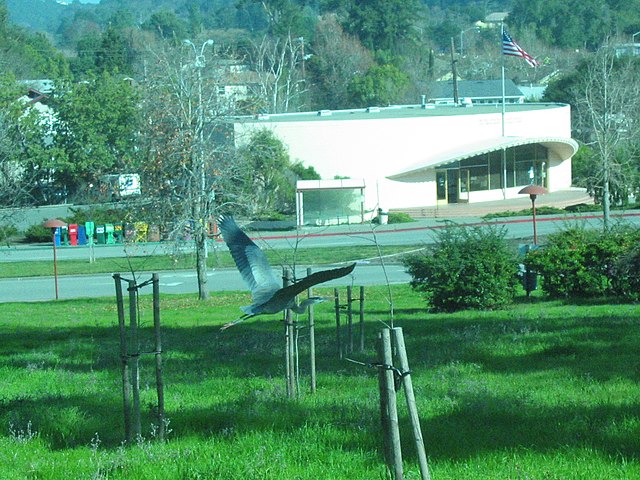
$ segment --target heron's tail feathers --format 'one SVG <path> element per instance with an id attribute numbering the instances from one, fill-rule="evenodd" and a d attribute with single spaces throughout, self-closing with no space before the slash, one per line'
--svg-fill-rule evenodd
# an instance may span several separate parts
<path id="1" fill-rule="evenodd" d="M 310 298 L 303 300 L 300 304 L 292 306 L 291 309 L 296 313 L 300 314 L 305 312 L 310 305 L 320 303 L 329 299 L 326 297 L 310 297 Z"/>
<path id="2" fill-rule="evenodd" d="M 220 329 L 220 331 L 223 331 L 245 320 L 254 316 L 256 316 L 252 314 L 245 314 L 236 320 L 227 323 L 223 325 Z"/>

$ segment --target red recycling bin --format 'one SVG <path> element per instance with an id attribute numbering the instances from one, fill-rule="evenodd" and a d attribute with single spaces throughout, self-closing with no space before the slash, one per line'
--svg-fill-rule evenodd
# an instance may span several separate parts
<path id="1" fill-rule="evenodd" d="M 69 224 L 68 227 L 68 231 L 70 243 L 73 247 L 78 245 L 78 225 L 76 224 Z"/>

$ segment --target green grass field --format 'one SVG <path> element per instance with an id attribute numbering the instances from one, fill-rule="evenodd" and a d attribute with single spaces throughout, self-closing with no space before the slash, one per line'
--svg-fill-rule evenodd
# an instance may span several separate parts
<path id="1" fill-rule="evenodd" d="M 166 406 L 170 432 L 165 443 L 155 440 L 154 415 L 155 391 L 153 357 L 143 357 L 141 375 L 144 437 L 134 446 L 124 447 L 116 309 L 114 299 L 99 299 L 0 305 L 0 479 L 385 479 L 380 425 L 376 371 L 337 359 L 332 301 L 317 306 L 318 391 L 314 396 L 308 393 L 306 328 L 301 331 L 302 398 L 289 401 L 285 395 L 283 326 L 276 316 L 250 320 L 221 334 L 219 327 L 239 314 L 238 306 L 248 304 L 247 294 L 213 294 L 209 302 L 198 302 L 190 296 L 163 296 L 162 306 Z M 577 305 L 525 299 L 506 311 L 427 314 L 420 298 L 406 286 L 393 287 L 396 326 L 403 326 L 433 479 L 640 479 L 640 309 L 637 305 L 597 303 Z M 365 362 L 374 360 L 374 339 L 389 311 L 385 288 L 367 288 L 367 350 L 352 357 Z M 400 393 L 400 412 L 406 479 L 419 479 L 404 400 Z M 153 350 L 150 298 L 142 297 L 143 350 Z"/>

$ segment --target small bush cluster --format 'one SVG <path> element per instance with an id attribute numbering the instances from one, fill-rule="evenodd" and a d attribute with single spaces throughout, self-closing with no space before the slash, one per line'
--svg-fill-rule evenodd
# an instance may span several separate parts
<path id="1" fill-rule="evenodd" d="M 0 241 L 5 241 L 12 237 L 17 235 L 18 233 L 17 228 L 12 225 L 0 225 Z"/>
<path id="2" fill-rule="evenodd" d="M 447 228 L 439 232 L 434 247 L 428 252 L 408 257 L 405 261 L 405 265 L 413 278 L 411 282 L 412 287 L 424 293 L 427 301 L 434 311 L 450 312 L 466 309 L 496 309 L 511 303 L 516 292 L 518 265 L 515 255 L 509 248 L 504 238 L 506 233 L 506 229 L 488 225 L 488 226 L 467 228 L 456 226 Z"/>
<path id="3" fill-rule="evenodd" d="M 39 224 L 29 226 L 25 232 L 25 242 L 30 243 L 44 243 L 52 241 L 52 233 L 51 229 L 45 227 Z"/>
<path id="4" fill-rule="evenodd" d="M 528 254 L 524 264 L 543 277 L 542 288 L 545 294 L 553 298 L 581 297 L 588 298 L 595 296 L 623 296 L 636 299 L 638 295 L 640 268 L 640 228 L 620 227 L 604 232 L 573 227 L 549 236 L 546 243 L 543 247 Z"/>

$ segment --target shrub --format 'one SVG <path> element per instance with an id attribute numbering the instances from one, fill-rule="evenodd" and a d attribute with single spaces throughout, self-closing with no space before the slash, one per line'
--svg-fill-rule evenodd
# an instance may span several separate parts
<path id="1" fill-rule="evenodd" d="M 613 277 L 612 282 L 615 292 L 622 296 L 630 299 L 634 301 L 640 300 L 640 245 L 636 245 L 627 252 L 618 257 L 613 267 Z"/>
<path id="2" fill-rule="evenodd" d="M 12 225 L 1 225 L 0 228 L 0 241 L 5 241 L 12 237 L 16 236 L 18 232 L 16 228 Z"/>
<path id="3" fill-rule="evenodd" d="M 390 212 L 388 216 L 388 223 L 390 224 L 407 223 L 413 222 L 415 221 L 411 216 L 406 213 L 402 212 Z"/>
<path id="4" fill-rule="evenodd" d="M 580 297 L 584 298 L 607 295 L 622 295 L 628 287 L 626 268 L 620 264 L 621 260 L 640 240 L 640 229 L 621 227 L 604 232 L 573 227 L 549 236 L 544 247 L 529 253 L 525 259 L 525 264 L 532 270 L 537 272 L 543 277 L 542 288 L 545 294 L 553 298 Z M 617 264 L 621 265 L 619 269 L 614 268 Z"/>
<path id="5" fill-rule="evenodd" d="M 488 225 L 483 227 L 449 227 L 439 232 L 434 247 L 427 253 L 411 256 L 405 260 L 405 265 L 413 278 L 411 284 L 413 288 L 424 293 L 433 310 L 450 312 L 465 309 L 493 309 L 505 306 L 513 300 L 516 290 L 518 266 L 515 253 L 510 251 L 505 239 L 506 229 Z"/>
<path id="6" fill-rule="evenodd" d="M 51 229 L 45 227 L 39 224 L 29 226 L 25 232 L 25 241 L 28 243 L 44 243 L 52 241 L 52 233 Z"/>

